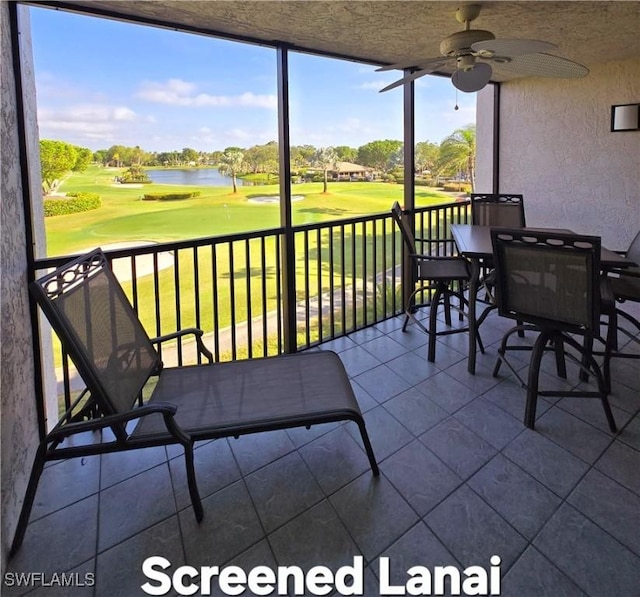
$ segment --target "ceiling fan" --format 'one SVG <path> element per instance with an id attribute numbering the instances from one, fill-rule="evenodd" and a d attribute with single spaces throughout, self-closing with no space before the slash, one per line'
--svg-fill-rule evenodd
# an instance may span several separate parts
<path id="1" fill-rule="evenodd" d="M 481 7 L 479 4 L 469 4 L 456 9 L 456 19 L 465 25 L 465 29 L 447 36 L 441 41 L 440 50 L 442 56 L 418 60 L 411 63 L 399 63 L 377 68 L 378 72 L 399 69 L 411 68 L 416 70 L 380 90 L 385 92 L 445 67 L 455 67 L 451 79 L 454 86 L 465 93 L 478 91 L 487 85 L 492 76 L 494 68 L 502 74 L 514 76 L 534 76 L 568 78 L 578 78 L 587 75 L 589 71 L 585 66 L 546 52 L 558 48 L 555 44 L 539 40 L 517 39 L 496 39 L 492 32 L 484 30 L 472 30 L 469 24 L 479 16 Z"/>

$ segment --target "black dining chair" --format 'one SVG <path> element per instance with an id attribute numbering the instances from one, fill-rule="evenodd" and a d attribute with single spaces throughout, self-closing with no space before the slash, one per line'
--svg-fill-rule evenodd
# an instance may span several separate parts
<path id="1" fill-rule="evenodd" d="M 502 340 L 493 374 L 497 376 L 503 361 L 517 376 L 517 372 L 507 359 L 508 351 L 524 347 L 509 346 L 509 340 L 520 327 L 538 333 L 534 346 L 525 348 L 531 352 L 527 384 L 527 395 L 524 422 L 527 427 L 534 428 L 538 396 L 582 397 L 601 399 L 610 430 L 616 433 L 616 426 L 607 397 L 608 391 L 603 373 L 592 353 L 593 339 L 599 336 L 601 296 L 600 259 L 601 244 L 600 237 L 519 229 L 496 229 L 491 231 L 495 272 L 497 306 L 500 315 L 523 322 L 506 332 Z M 566 377 L 565 358 L 577 364 L 581 371 L 596 378 L 597 391 L 578 389 L 564 391 L 539 389 L 539 379 L 542 358 L 547 351 L 554 351 L 558 375 Z M 583 336 L 583 344 L 579 343 L 573 336 Z"/>
<path id="2" fill-rule="evenodd" d="M 609 388 L 611 377 L 610 369 L 611 365 L 611 358 L 629 358 L 636 359 L 640 358 L 640 353 L 620 350 L 618 335 L 621 334 L 633 342 L 640 344 L 640 321 L 622 307 L 626 303 L 640 303 L 640 230 L 626 251 L 619 252 L 637 265 L 627 268 L 609 270 L 607 280 L 610 291 L 610 299 L 607 303 L 606 315 L 608 315 L 607 334 L 604 355 L 604 369 L 605 379 Z M 628 325 L 622 325 L 621 319 L 626 321 Z"/>
<path id="3" fill-rule="evenodd" d="M 436 352 L 436 340 L 438 336 L 459 333 L 468 331 L 468 326 L 437 330 L 437 312 L 441 301 L 444 306 L 445 324 L 451 327 L 451 308 L 457 309 L 465 316 L 464 306 L 469 304 L 464 295 L 464 286 L 470 281 L 470 268 L 466 258 L 451 256 L 433 256 L 417 250 L 416 243 L 441 242 L 437 240 L 416 238 L 407 218 L 398 202 L 395 202 L 391 210 L 394 219 L 399 229 L 413 266 L 412 277 L 415 287 L 405 306 L 405 320 L 402 328 L 405 332 L 409 321 L 413 322 L 428 335 L 428 360 L 434 363 Z M 414 316 L 420 308 L 430 306 L 428 327 Z M 416 303 L 416 297 L 426 295 L 428 299 L 427 303 Z M 454 307 L 451 302 L 452 296 L 457 298 L 460 308 Z M 483 353 L 484 348 L 478 334 L 478 345 Z"/>
<path id="4" fill-rule="evenodd" d="M 471 203 L 471 208 L 472 224 L 485 226 L 508 227 L 513 228 L 526 226 L 523 198 L 523 194 L 491 193 L 473 193 L 470 195 Z"/>
<path id="5" fill-rule="evenodd" d="M 515 228 L 524 228 L 526 224 L 523 195 L 512 193 L 472 193 L 470 197 L 471 201 L 471 216 L 473 225 Z M 486 306 L 477 321 L 478 328 L 496 307 L 494 296 L 495 278 L 492 259 L 486 259 L 481 264 L 482 272 L 479 286 L 480 292 L 484 291 L 485 295 L 481 300 Z M 518 335 L 524 335 L 521 330 Z"/>

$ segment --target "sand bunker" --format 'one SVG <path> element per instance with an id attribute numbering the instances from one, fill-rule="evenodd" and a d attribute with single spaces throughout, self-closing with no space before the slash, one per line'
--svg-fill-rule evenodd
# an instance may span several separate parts
<path id="1" fill-rule="evenodd" d="M 258 204 L 276 204 L 280 202 L 280 196 L 256 196 L 258 197 L 253 197 L 247 200 L 249 203 Z M 291 200 L 293 202 L 299 201 L 304 199 L 304 196 L 300 195 L 292 195 Z"/>
<path id="2" fill-rule="evenodd" d="M 114 188 L 141 188 L 146 185 L 135 183 L 117 183 L 109 185 Z"/>
<path id="3" fill-rule="evenodd" d="M 131 257 L 115 259 L 112 264 L 112 268 L 116 276 L 121 283 L 132 280 L 132 272 Z M 154 270 L 154 265 L 153 254 L 141 255 L 135 257 L 136 277 L 141 277 L 147 275 L 152 274 Z M 115 250 L 120 250 L 129 248 L 155 245 L 159 243 L 147 241 L 134 241 L 128 242 L 105 244 L 100 245 L 103 251 Z M 173 252 L 165 251 L 157 254 L 158 271 L 173 266 L 174 262 Z M 97 247 L 91 247 L 80 253 L 87 252 Z"/>

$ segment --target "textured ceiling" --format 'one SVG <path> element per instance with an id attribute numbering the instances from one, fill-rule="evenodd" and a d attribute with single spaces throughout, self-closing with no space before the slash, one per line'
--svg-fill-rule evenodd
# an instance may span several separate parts
<path id="1" fill-rule="evenodd" d="M 53 4 L 88 8 L 93 11 L 106 11 L 113 16 L 132 16 L 147 20 L 158 20 L 166 24 L 240 36 L 268 42 L 276 41 L 287 42 L 298 48 L 337 54 L 378 63 L 398 63 L 438 56 L 441 38 L 464 28 L 454 17 L 460 2 L 385 1 L 261 0 L 257 1 L 235 0 L 194 1 L 186 0 L 153 0 L 139 1 L 84 0 Z M 498 38 L 520 38 L 544 40 L 557 44 L 558 49 L 551 52 L 590 67 L 598 63 L 640 57 L 640 2 L 632 1 L 569 2 L 543 1 L 515 2 L 480 2 L 482 9 L 480 15 L 472 24 L 472 29 L 488 29 Z M 494 80 L 505 80 L 510 77 L 505 73 L 495 75 Z"/>

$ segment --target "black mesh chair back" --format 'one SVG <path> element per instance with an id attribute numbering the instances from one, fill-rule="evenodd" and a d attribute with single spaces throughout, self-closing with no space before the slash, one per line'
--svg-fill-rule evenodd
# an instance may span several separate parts
<path id="1" fill-rule="evenodd" d="M 112 271 L 102 251 L 98 249 L 90 254 L 78 259 L 67 266 L 63 275 L 55 272 L 32 283 L 31 290 L 43 310 L 86 384 L 93 398 L 104 415 L 127 412 L 131 409 L 145 384 L 151 375 L 158 372 L 162 366 L 159 356 Z"/>
<path id="2" fill-rule="evenodd" d="M 598 398 L 601 402 L 611 431 L 615 433 L 617 428 L 607 397 L 608 389 L 599 364 L 593 357 L 593 339 L 599 336 L 599 323 L 601 296 L 600 277 L 601 242 L 599 237 L 520 229 L 496 229 L 491 230 L 494 260 L 496 267 L 496 298 L 500 315 L 525 323 L 539 334 L 533 346 L 523 348 L 531 351 L 527 384 L 527 398 L 524 421 L 527 427 L 534 429 L 538 396 Z M 539 388 L 541 363 L 544 353 L 550 350 L 555 353 L 557 374 L 561 377 L 567 377 L 565 358 L 569 358 L 580 367 L 580 381 L 586 382 L 592 374 L 597 382 L 597 392 L 587 388 L 543 390 Z M 522 328 L 521 324 L 506 332 L 498 350 L 498 359 L 492 375 L 497 376 L 501 362 L 508 364 L 506 351 L 518 348 L 508 347 L 508 340 L 515 330 Z M 581 358 L 565 350 L 565 345 L 571 347 Z M 577 333 L 583 337 L 583 344 L 578 343 L 574 337 Z"/>
<path id="3" fill-rule="evenodd" d="M 496 271 L 497 302 L 500 315 L 535 324 L 542 327 L 580 333 L 595 331 L 599 326 L 600 285 L 600 237 L 561 234 L 537 233 L 530 230 L 508 229 L 496 229 L 491 231 Z"/>
<path id="4" fill-rule="evenodd" d="M 403 218 L 402 209 L 397 201 L 393 204 L 391 212 L 394 219 L 400 230 L 402 238 L 410 254 L 413 255 L 417 254 L 414 234 L 410 227 L 406 218 Z"/>
<path id="5" fill-rule="evenodd" d="M 511 228 L 520 228 L 525 227 L 525 214 L 522 194 L 483 194 L 473 193 L 471 197 L 472 224 L 476 225 L 508 227 Z"/>
<path id="6" fill-rule="evenodd" d="M 468 302 L 464 295 L 464 286 L 470 279 L 469 263 L 463 258 L 458 256 L 429 255 L 431 254 L 416 251 L 416 243 L 444 243 L 446 239 L 427 239 L 416 238 L 408 222 L 404 217 L 399 203 L 395 201 L 391 210 L 393 218 L 397 224 L 410 258 L 412 278 L 414 289 L 406 300 L 405 311 L 405 320 L 402 330 L 406 331 L 409 320 L 413 322 L 428 335 L 428 360 L 432 363 L 435 359 L 437 336 L 459 333 L 468 331 L 468 327 L 458 327 L 451 329 L 437 330 L 437 312 L 440 301 L 444 304 L 445 324 L 451 327 L 451 309 L 456 308 L 460 314 L 460 319 L 465 316 L 464 307 Z M 429 307 L 429 324 L 427 328 L 414 314 L 422 307 Z M 455 296 L 459 300 L 460 308 L 453 307 L 450 299 Z M 426 297 L 426 302 L 416 303 L 416 296 Z M 480 348 L 484 350 L 479 335 L 477 337 Z"/>

